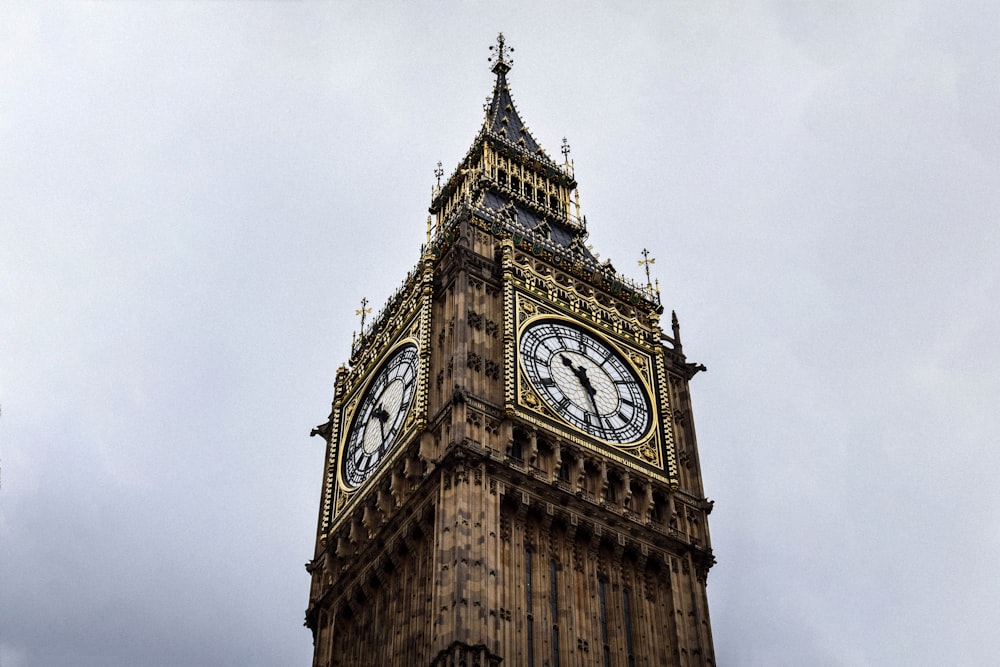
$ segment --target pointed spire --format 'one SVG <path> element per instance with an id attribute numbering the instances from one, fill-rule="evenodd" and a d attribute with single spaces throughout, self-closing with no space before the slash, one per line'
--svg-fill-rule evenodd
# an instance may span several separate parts
<path id="1" fill-rule="evenodd" d="M 514 105 L 506 79 L 506 75 L 511 69 L 513 62 L 510 56 L 514 49 L 508 45 L 502 33 L 499 33 L 496 45 L 489 47 L 493 54 L 489 59 L 493 64 L 492 70 L 497 76 L 493 94 L 489 101 L 484 129 L 489 134 L 513 145 L 527 153 L 548 160 L 548 156 L 529 132 L 527 126 L 520 117 Z"/>

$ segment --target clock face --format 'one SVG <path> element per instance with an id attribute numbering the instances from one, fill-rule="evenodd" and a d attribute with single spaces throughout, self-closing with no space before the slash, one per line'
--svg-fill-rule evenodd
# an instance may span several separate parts
<path id="1" fill-rule="evenodd" d="M 647 433 L 651 425 L 651 411 L 649 399 L 643 385 L 630 365 L 605 342 L 582 329 L 563 322 L 549 320 L 529 325 L 522 334 L 520 342 L 520 357 L 525 372 L 542 399 L 565 421 L 592 436 L 615 444 L 628 444 L 636 441 Z"/>
<path id="2" fill-rule="evenodd" d="M 345 485 L 353 489 L 362 485 L 371 475 L 392 448 L 413 400 L 416 388 L 417 364 L 417 347 L 412 344 L 406 344 L 395 351 L 383 364 L 374 376 L 361 399 L 347 435 L 341 466 L 342 479 Z"/>

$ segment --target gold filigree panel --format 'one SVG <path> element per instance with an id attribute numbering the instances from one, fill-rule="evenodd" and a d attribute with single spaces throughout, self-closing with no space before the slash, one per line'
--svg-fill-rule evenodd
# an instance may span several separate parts
<path id="1" fill-rule="evenodd" d="M 555 303 L 549 296 L 551 290 L 527 289 L 517 280 L 517 271 L 509 270 L 503 273 L 510 282 L 505 285 L 505 308 L 509 314 L 505 334 L 509 343 L 506 349 L 507 377 L 511 379 L 507 399 L 507 412 L 567 440 L 596 451 L 609 458 L 670 481 L 675 479 L 675 461 L 672 432 L 669 426 L 670 405 L 667 390 L 662 381 L 661 362 L 655 348 L 651 349 L 647 341 L 660 334 L 633 317 L 626 328 L 580 309 L 571 309 L 566 302 Z M 588 429 L 587 416 L 582 421 L 564 406 L 561 411 L 550 396 L 547 401 L 534 384 L 522 355 L 522 338 L 528 330 L 545 322 L 583 332 L 584 339 L 596 341 L 593 345 L 606 347 L 635 378 L 637 385 L 648 400 L 649 424 L 645 431 L 638 426 L 636 435 L 602 438 L 600 429 Z M 568 349 L 562 361 L 587 387 L 592 396 L 598 394 L 585 374 L 582 361 L 573 361 L 580 355 Z M 600 412 L 596 400 L 591 399 L 595 416 Z M 591 365 L 592 376 L 603 372 Z M 629 432 L 627 425 L 621 424 L 622 432 Z M 508 248 L 507 258 L 512 258 Z"/>

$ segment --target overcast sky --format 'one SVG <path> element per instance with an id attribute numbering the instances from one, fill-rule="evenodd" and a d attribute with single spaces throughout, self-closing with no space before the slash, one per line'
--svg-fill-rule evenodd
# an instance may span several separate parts
<path id="1" fill-rule="evenodd" d="M 510 83 L 519 112 L 553 158 L 568 137 L 594 250 L 636 279 L 641 249 L 649 248 L 667 309 L 677 310 L 688 359 L 709 366 L 691 385 L 717 564 L 708 578 L 712 623 L 720 665 L 984 665 L 1000 655 L 1000 495 L 994 478 L 1000 470 L 1000 315 L 1000 3 L 790 2 L 323 4 L 150 2 L 2 4 L 0 26 L 0 666 L 308 666 L 312 639 L 303 625 L 324 447 L 308 431 L 327 419 L 336 368 L 346 361 L 361 297 L 381 305 L 418 259 L 437 160 L 450 173 L 477 133 L 492 83 L 487 50 L 501 29 L 515 49 Z"/>

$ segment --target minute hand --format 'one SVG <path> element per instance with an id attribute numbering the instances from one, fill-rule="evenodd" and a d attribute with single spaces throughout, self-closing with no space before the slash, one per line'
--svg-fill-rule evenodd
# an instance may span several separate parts
<path id="1" fill-rule="evenodd" d="M 595 415 L 599 414 L 595 398 L 596 390 L 592 385 L 587 375 L 586 368 L 582 366 L 576 367 L 573 365 L 571 360 L 564 355 L 561 355 L 562 363 L 569 368 L 573 373 L 587 393 Z"/>

